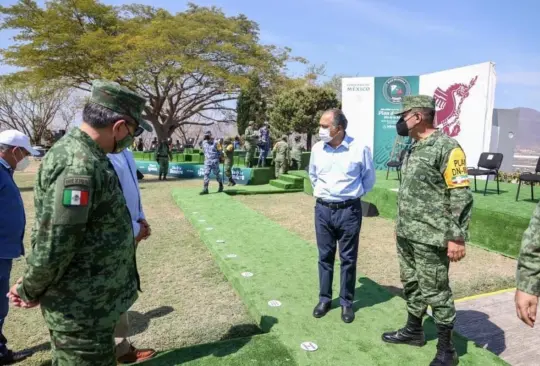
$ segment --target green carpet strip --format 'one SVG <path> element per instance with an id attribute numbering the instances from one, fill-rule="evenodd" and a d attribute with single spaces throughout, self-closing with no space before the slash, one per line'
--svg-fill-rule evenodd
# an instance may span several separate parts
<path id="1" fill-rule="evenodd" d="M 262 330 L 276 336 L 289 351 L 294 360 L 300 365 L 428 365 L 436 351 L 435 328 L 431 320 L 426 321 L 428 344 L 421 348 L 385 344 L 380 337 L 383 332 L 401 327 L 406 319 L 405 303 L 368 278 L 360 277 L 357 286 L 354 307 L 356 311 L 356 321 L 347 325 L 340 320 L 339 300 L 334 300 L 335 309 L 321 319 L 314 319 L 311 314 L 318 297 L 317 248 L 226 194 L 212 194 L 200 197 L 197 190 L 179 189 L 173 191 L 174 198 L 215 257 L 217 262 L 245 303 L 252 316 L 260 322 Z M 461 337 L 456 337 L 456 346 L 461 357 L 460 365 L 507 365 L 500 358 Z M 300 346 L 304 342 L 313 342 L 318 346 L 318 350 L 311 352 L 304 351 Z M 339 294 L 339 270 L 337 268 L 334 284 L 334 298 Z M 281 306 L 272 308 L 269 304 L 273 300 L 279 301 Z M 362 246 L 374 243 L 360 243 L 360 255 L 362 255 Z M 247 271 L 253 276 L 245 277 Z"/>

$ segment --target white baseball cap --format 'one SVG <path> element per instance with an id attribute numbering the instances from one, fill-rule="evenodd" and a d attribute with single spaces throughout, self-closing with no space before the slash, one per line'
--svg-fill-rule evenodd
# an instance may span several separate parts
<path id="1" fill-rule="evenodd" d="M 27 151 L 32 155 L 37 156 L 41 154 L 33 148 L 32 148 L 29 137 L 19 131 L 15 130 L 8 130 L 0 132 L 0 144 L 8 145 L 10 146 L 23 148 Z"/>

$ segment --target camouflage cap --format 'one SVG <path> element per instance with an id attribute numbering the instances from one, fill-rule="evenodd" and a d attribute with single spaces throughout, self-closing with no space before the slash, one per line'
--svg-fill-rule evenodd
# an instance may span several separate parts
<path id="1" fill-rule="evenodd" d="M 149 132 L 153 130 L 150 124 L 142 118 L 142 114 L 146 101 L 143 97 L 139 95 L 127 88 L 115 82 L 104 80 L 93 80 L 90 101 L 90 102 L 104 107 L 118 113 L 132 117 L 143 129 Z"/>
<path id="2" fill-rule="evenodd" d="M 254 121 L 249 121 L 248 124 L 250 126 L 254 124 Z"/>
<path id="3" fill-rule="evenodd" d="M 418 95 L 416 96 L 407 96 L 403 97 L 402 102 L 402 107 L 400 111 L 394 115 L 400 115 L 414 108 L 426 108 L 435 109 L 435 102 L 433 97 L 425 95 Z"/>

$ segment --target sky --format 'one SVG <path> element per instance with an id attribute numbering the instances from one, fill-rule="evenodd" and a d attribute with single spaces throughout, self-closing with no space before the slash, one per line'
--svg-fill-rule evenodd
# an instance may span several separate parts
<path id="1" fill-rule="evenodd" d="M 293 48 L 293 55 L 305 57 L 311 64 L 326 65 L 327 75 L 342 74 L 353 76 L 396 76 L 417 75 L 489 61 L 495 63 L 497 78 L 495 107 L 500 108 L 529 107 L 540 110 L 540 29 L 537 25 L 537 18 L 540 13 L 540 1 L 532 0 L 502 1 L 472 0 L 432 1 L 422 0 L 395 1 L 381 0 L 193 0 L 197 5 L 217 5 L 230 16 L 242 13 L 259 24 L 261 42 Z M 106 4 L 117 5 L 129 3 L 141 3 L 163 8 L 174 13 L 185 9 L 187 2 L 175 0 L 103 0 Z M 2 32 L 0 36 L 0 47 L 8 46 L 10 33 Z M 290 69 L 291 74 L 301 74 L 305 66 L 293 65 Z M 11 5 L 15 0 L 0 0 L 1 5 Z M 0 73 L 5 73 L 11 69 L 0 66 Z"/>

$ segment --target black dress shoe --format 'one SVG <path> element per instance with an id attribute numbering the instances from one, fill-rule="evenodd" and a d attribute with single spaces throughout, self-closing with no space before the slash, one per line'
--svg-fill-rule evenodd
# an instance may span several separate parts
<path id="1" fill-rule="evenodd" d="M 353 311 L 352 307 L 348 306 L 342 306 L 342 312 L 341 317 L 344 323 L 350 323 L 354 321 L 355 317 L 354 311 Z"/>
<path id="2" fill-rule="evenodd" d="M 324 302 L 319 302 L 315 308 L 314 307 L 313 316 L 316 318 L 320 318 L 326 315 L 329 310 L 331 305 L 330 302 L 322 303 Z"/>

